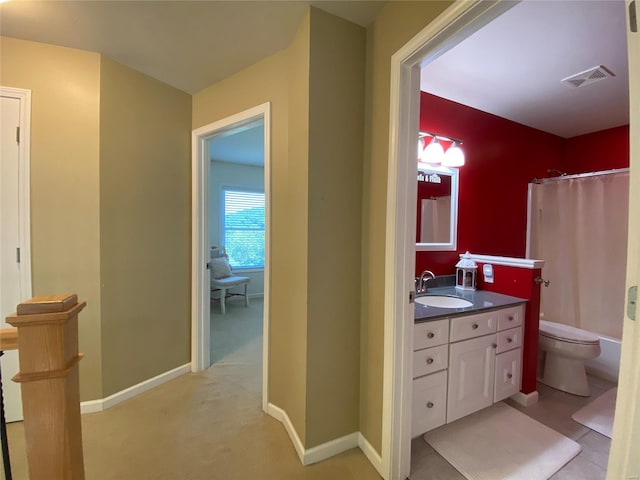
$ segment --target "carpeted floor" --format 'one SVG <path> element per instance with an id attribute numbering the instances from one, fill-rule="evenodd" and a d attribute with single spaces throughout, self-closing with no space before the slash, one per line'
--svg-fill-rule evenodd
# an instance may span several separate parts
<path id="1" fill-rule="evenodd" d="M 251 299 L 249 310 L 239 301 L 237 307 L 232 300 L 225 316 L 218 315 L 219 305 L 212 303 L 212 338 L 214 365 L 203 373 L 184 375 L 100 413 L 83 415 L 82 420 L 86 480 L 245 480 L 249 479 L 308 480 L 379 480 L 379 475 L 360 451 L 354 449 L 315 465 L 302 466 L 282 424 L 261 411 L 262 301 Z M 8 425 L 14 480 L 27 480 L 27 475 L 23 428 L 21 422 Z"/>

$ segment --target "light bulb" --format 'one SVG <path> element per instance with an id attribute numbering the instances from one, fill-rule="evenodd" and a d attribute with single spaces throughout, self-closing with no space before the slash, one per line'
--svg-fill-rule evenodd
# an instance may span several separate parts
<path id="1" fill-rule="evenodd" d="M 434 136 L 431 142 L 427 146 L 424 150 L 421 157 L 420 161 L 424 163 L 435 164 L 439 164 L 442 162 L 444 155 L 444 150 L 438 139 Z"/>
<path id="2" fill-rule="evenodd" d="M 442 162 L 442 165 L 449 167 L 459 167 L 465 165 L 465 160 L 464 153 L 461 149 L 458 142 L 454 142 L 448 149 L 444 155 Z"/>

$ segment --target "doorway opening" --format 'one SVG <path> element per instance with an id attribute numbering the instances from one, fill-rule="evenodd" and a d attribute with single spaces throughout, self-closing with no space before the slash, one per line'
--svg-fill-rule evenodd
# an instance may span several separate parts
<path id="1" fill-rule="evenodd" d="M 232 197 L 251 197 L 252 202 L 261 193 L 264 216 L 264 229 L 257 236 L 263 235 L 262 267 L 250 254 L 235 253 L 235 262 L 244 268 L 233 273 L 250 277 L 258 296 L 263 295 L 262 322 L 262 408 L 266 411 L 268 396 L 269 294 L 270 224 L 270 103 L 266 103 L 196 129 L 192 133 L 192 366 L 194 372 L 205 370 L 212 364 L 211 313 L 218 305 L 211 302 L 211 285 L 210 272 L 212 247 L 230 246 L 221 243 L 232 242 L 233 232 L 227 231 L 225 239 L 222 204 L 229 192 L 237 192 Z M 256 155 L 264 165 L 254 165 L 259 161 L 254 158 L 252 167 L 248 152 L 240 153 L 240 157 L 244 159 L 244 165 L 232 161 L 228 149 L 235 146 L 234 155 L 238 153 L 238 141 L 246 143 L 249 137 L 257 139 L 262 151 Z M 258 169 L 262 172 L 262 179 L 256 179 Z M 250 243 L 258 243 L 255 237 Z M 244 309 L 244 303 L 237 309 Z"/>
<path id="2" fill-rule="evenodd" d="M 391 76 L 391 103 L 389 165 L 387 206 L 386 263 L 389 272 L 385 298 L 385 373 L 384 380 L 382 453 L 383 467 L 389 478 L 407 478 L 410 473 L 411 441 L 411 354 L 413 342 L 413 305 L 407 301 L 408 295 L 414 288 L 413 282 L 415 262 L 415 227 L 406 220 L 416 218 L 415 146 L 419 127 L 419 113 L 420 71 L 422 67 L 452 48 L 518 3 L 504 2 L 493 4 L 479 2 L 475 4 L 455 4 L 416 36 L 392 57 Z"/>

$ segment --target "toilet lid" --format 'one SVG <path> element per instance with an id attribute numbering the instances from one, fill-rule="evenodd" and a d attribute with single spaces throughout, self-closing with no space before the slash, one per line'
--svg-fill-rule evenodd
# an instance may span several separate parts
<path id="1" fill-rule="evenodd" d="M 595 344 L 599 342 L 599 337 L 587 331 L 575 327 L 543 320 L 539 320 L 539 333 L 544 336 L 574 343 L 591 344 Z"/>

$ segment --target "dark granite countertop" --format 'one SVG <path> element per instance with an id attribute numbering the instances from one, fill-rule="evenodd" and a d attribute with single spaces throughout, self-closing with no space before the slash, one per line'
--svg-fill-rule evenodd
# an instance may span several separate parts
<path id="1" fill-rule="evenodd" d="M 441 308 L 430 306 L 426 306 L 415 302 L 415 312 L 414 321 L 418 323 L 456 315 L 473 313 L 501 308 L 508 306 L 526 303 L 526 299 L 506 295 L 482 290 L 470 291 L 459 290 L 454 287 L 441 287 L 439 288 L 430 288 L 426 294 L 421 294 L 417 296 L 430 295 L 451 295 L 463 298 L 473 303 L 472 306 L 460 308 Z"/>

